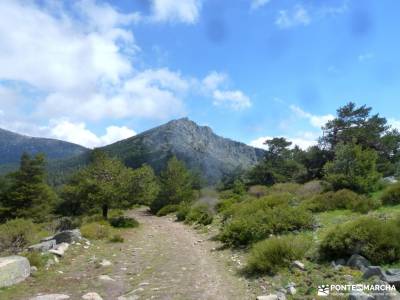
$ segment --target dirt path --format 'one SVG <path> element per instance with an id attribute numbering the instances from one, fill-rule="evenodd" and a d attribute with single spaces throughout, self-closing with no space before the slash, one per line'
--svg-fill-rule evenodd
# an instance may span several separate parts
<path id="1" fill-rule="evenodd" d="M 192 228 L 181 223 L 174 222 L 172 217 L 156 217 L 148 214 L 145 209 L 131 210 L 128 214 L 136 218 L 141 224 L 139 228 L 124 230 L 124 243 L 111 243 L 103 241 L 92 241 L 90 247 L 84 244 L 71 246 L 66 255 L 61 261 L 39 276 L 30 278 L 23 283 L 15 286 L 9 290 L 0 292 L 0 299 L 11 299 L 24 300 L 36 295 L 57 293 L 69 295 L 71 299 L 80 299 L 86 292 L 96 292 L 102 296 L 104 300 L 167 299 L 210 299 L 214 300 L 227 299 L 254 299 L 247 290 L 247 282 L 236 274 L 229 250 L 215 251 L 219 244 L 208 239 L 208 235 L 199 233 Z M 105 259 L 111 262 L 111 266 L 102 266 L 98 263 Z"/>
<path id="2" fill-rule="evenodd" d="M 191 228 L 180 223 L 175 222 L 169 217 L 159 218 L 148 215 L 144 210 L 130 213 L 143 225 L 140 238 L 134 241 L 137 247 L 136 257 L 142 270 L 138 275 L 138 281 L 149 283 L 148 287 L 143 291 L 142 295 L 150 296 L 154 299 L 246 299 L 245 290 L 245 282 L 229 272 L 226 262 L 214 248 L 218 245 L 197 233 Z"/>

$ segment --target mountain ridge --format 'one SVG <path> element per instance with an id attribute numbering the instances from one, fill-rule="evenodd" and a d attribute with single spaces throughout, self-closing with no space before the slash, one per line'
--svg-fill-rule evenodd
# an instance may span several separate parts
<path id="1" fill-rule="evenodd" d="M 37 137 L 33 137 L 17 133 L 4 129 L 0 129 L 0 164 L 14 164 L 19 162 L 21 155 L 25 152 L 34 155 L 38 153 L 44 153 L 49 160 L 70 158 L 71 157 L 76 156 L 88 151 L 88 149 L 80 145 L 56 139 Z"/>
<path id="2" fill-rule="evenodd" d="M 225 176 L 229 176 L 239 170 L 246 170 L 257 164 L 264 155 L 265 151 L 228 138 L 222 137 L 214 133 L 210 126 L 201 126 L 188 118 L 177 119 L 147 130 L 132 137 L 98 148 L 106 152 L 111 156 L 119 158 L 128 166 L 134 168 L 139 167 L 144 164 L 150 164 L 158 174 L 164 168 L 168 159 L 174 156 L 185 162 L 188 168 L 202 175 L 208 184 L 215 184 Z M 51 181 L 56 184 L 62 183 L 69 174 L 88 164 L 90 157 L 90 150 L 75 144 L 52 139 L 27 137 L 0 129 L 0 142 L 2 132 L 9 132 L 16 141 L 16 136 L 26 142 L 30 141 L 43 142 L 45 146 L 49 143 L 60 143 L 62 149 L 63 145 L 69 147 L 76 146 L 82 151 L 74 155 L 65 155 L 59 158 L 52 156 L 48 157 L 48 168 Z M 0 169 L 6 170 L 10 169 L 6 162 L 0 162 Z M 25 151 L 29 152 L 30 143 L 26 143 Z M 2 153 L 4 145 L 0 145 L 0 157 Z M 15 164 L 16 157 L 13 162 Z"/>
<path id="3" fill-rule="evenodd" d="M 150 164 L 156 171 L 160 171 L 164 166 L 169 157 L 174 156 L 181 160 L 183 160 L 190 169 L 198 171 L 205 177 L 209 183 L 215 183 L 224 176 L 230 174 L 239 168 L 247 169 L 256 164 L 264 155 L 264 150 L 252 147 L 244 143 L 225 138 L 215 134 L 209 126 L 201 126 L 187 118 L 173 120 L 129 138 L 101 148 L 107 152 L 118 156 L 128 165 L 132 167 L 137 167 L 144 163 Z"/>

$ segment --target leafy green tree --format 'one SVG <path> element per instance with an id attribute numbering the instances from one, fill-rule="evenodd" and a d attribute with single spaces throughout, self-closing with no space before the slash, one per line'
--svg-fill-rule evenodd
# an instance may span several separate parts
<path id="1" fill-rule="evenodd" d="M 165 170 L 161 172 L 160 179 L 160 192 L 157 198 L 152 202 L 150 207 L 151 211 L 155 213 L 163 207 L 167 205 L 174 204 L 179 204 L 182 202 L 189 202 L 194 199 L 193 182 L 193 178 L 183 162 L 178 160 L 176 157 L 172 157 L 168 162 Z"/>
<path id="2" fill-rule="evenodd" d="M 306 171 L 303 165 L 294 159 L 294 151 L 288 148 L 293 144 L 284 138 L 274 138 L 265 142 L 268 148 L 264 160 L 249 172 L 249 177 L 251 184 L 259 184 L 270 185 L 281 182 L 298 181 L 302 181 L 306 173 Z"/>
<path id="3" fill-rule="evenodd" d="M 62 195 L 65 201 L 61 206 L 60 210 L 68 214 L 78 214 L 86 212 L 101 211 L 104 218 L 107 219 L 109 208 L 122 208 L 130 206 L 130 180 L 132 176 L 132 171 L 124 166 L 119 160 L 108 157 L 105 153 L 99 150 L 95 150 L 92 154 L 91 163 L 85 168 L 76 173 L 68 185 L 65 186 Z"/>
<path id="4" fill-rule="evenodd" d="M 3 200 L 2 208 L 3 214 L 8 218 L 30 218 L 36 221 L 42 221 L 47 218 L 51 214 L 58 199 L 56 193 L 46 184 L 45 160 L 44 155 L 38 154 L 32 159 L 28 154 L 24 153 L 21 158 L 20 167 L 18 171 L 10 175 L 11 184 L 7 189 L 6 194 Z"/>
<path id="5" fill-rule="evenodd" d="M 129 187 L 130 185 L 130 201 L 134 204 L 139 204 L 150 205 L 156 198 L 159 192 L 160 188 L 153 170 L 149 165 L 144 165 L 139 168 L 132 171 L 131 173 Z"/>
<path id="6" fill-rule="evenodd" d="M 325 174 L 325 180 L 332 184 L 333 188 L 336 190 L 347 188 L 360 193 L 366 193 L 374 191 L 381 176 L 377 171 L 376 166 L 377 154 L 375 150 L 371 149 L 364 149 L 359 145 L 352 143 L 345 144 L 341 143 L 336 146 L 335 157 L 333 161 L 327 163 L 324 168 Z"/>
<path id="7" fill-rule="evenodd" d="M 337 110 L 337 117 L 326 124 L 323 128 L 323 136 L 320 141 L 326 149 L 334 150 L 339 143 L 353 143 L 361 145 L 364 148 L 371 148 L 377 151 L 381 148 L 381 137 L 389 130 L 390 126 L 387 125 L 387 120 L 381 117 L 377 114 L 370 116 L 372 108 L 365 105 L 358 107 L 352 102 L 350 102 Z"/>
<path id="8" fill-rule="evenodd" d="M 306 151 L 299 149 L 294 148 L 294 160 L 303 165 L 306 169 L 306 173 L 303 181 L 305 182 L 310 181 L 316 179 L 321 179 L 324 175 L 323 170 L 324 166 L 328 161 L 332 160 L 334 155 L 329 151 L 322 149 L 318 146 L 310 146 Z"/>

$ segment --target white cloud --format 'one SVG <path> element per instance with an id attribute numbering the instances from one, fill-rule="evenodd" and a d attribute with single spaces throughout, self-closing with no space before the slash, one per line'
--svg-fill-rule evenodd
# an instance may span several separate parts
<path id="1" fill-rule="evenodd" d="M 251 7 L 250 5 L 251 10 L 255 10 L 269 3 L 271 1 L 269 0 L 252 0 L 251 3 Z"/>
<path id="2" fill-rule="evenodd" d="M 91 1 L 80 2 L 85 9 L 80 12 L 85 13 L 89 17 L 79 22 L 65 14 L 58 18 L 31 2 L 9 1 L 0 1 L 0 9 L 2 16 L 0 20 L 0 62 L 0 79 L 23 81 L 37 88 L 49 91 L 59 91 L 94 88 L 101 81 L 117 82 L 132 70 L 129 60 L 122 52 L 122 45 L 135 43 L 131 32 L 120 27 L 134 21 L 136 16 L 119 14 L 107 5 L 99 6 Z M 100 18 L 94 19 L 92 11 L 96 9 L 114 14 L 114 20 L 104 21 Z"/>
<path id="3" fill-rule="evenodd" d="M 100 120 L 106 118 L 140 117 L 151 118 L 168 118 L 182 115 L 184 111 L 184 97 L 190 83 L 178 73 L 165 69 L 134 70 L 132 63 L 132 56 L 139 48 L 129 27 L 140 20 L 139 14 L 121 14 L 108 4 L 99 4 L 92 0 L 81 0 L 72 5 L 73 13 L 67 13 L 60 3 L 55 8 L 40 7 L 33 2 L 11 1 L 0 1 L 0 9 L 4 14 L 0 20 L 0 80 L 9 80 L 23 83 L 43 94 L 42 100 L 32 100 L 36 118 L 57 118 L 64 117 L 77 120 Z"/>
<path id="4" fill-rule="evenodd" d="M 288 140 L 288 141 L 292 142 L 291 148 L 294 148 L 297 144 L 301 149 L 305 150 L 312 146 L 313 146 L 318 144 L 317 138 L 318 139 L 317 135 L 313 133 L 309 132 L 304 132 L 294 137 L 284 136 L 282 136 Z M 250 142 L 249 145 L 253 146 L 254 147 L 267 150 L 267 146 L 264 144 L 266 140 L 270 140 L 274 137 L 268 136 L 264 136 L 256 139 Z"/>
<path id="5" fill-rule="evenodd" d="M 391 127 L 400 131 L 400 120 L 394 119 L 395 118 L 389 118 L 388 120 L 388 124 L 391 126 L 393 126 Z"/>
<path id="6" fill-rule="evenodd" d="M 290 108 L 297 116 L 308 119 L 311 125 L 315 127 L 320 128 L 326 124 L 329 121 L 335 118 L 333 115 L 329 114 L 320 116 L 309 113 L 304 111 L 299 107 L 291 104 Z"/>
<path id="7" fill-rule="evenodd" d="M 279 28 L 284 29 L 290 28 L 301 25 L 305 26 L 309 24 L 310 24 L 311 20 L 309 13 L 304 7 L 300 5 L 296 5 L 290 10 L 280 10 L 277 17 L 275 21 L 275 23 Z"/>
<path id="8" fill-rule="evenodd" d="M 227 105 L 232 108 L 236 110 L 240 110 L 251 107 L 251 102 L 249 97 L 245 95 L 242 91 L 236 90 L 223 91 L 219 90 L 214 90 L 213 95 L 214 99 L 213 104 L 218 106 L 221 105 Z"/>
<path id="9" fill-rule="evenodd" d="M 216 106 L 222 106 L 229 107 L 235 110 L 242 110 L 251 107 L 252 103 L 250 99 L 243 91 L 239 90 L 233 90 L 228 88 L 229 78 L 228 74 L 211 71 L 201 82 L 201 88 L 205 93 L 210 95 L 213 99 L 213 104 Z"/>
<path id="10" fill-rule="evenodd" d="M 358 61 L 360 62 L 364 62 L 370 60 L 374 58 L 374 54 L 372 53 L 371 53 L 367 52 L 369 53 L 364 53 L 359 55 L 358 57 Z"/>
<path id="11" fill-rule="evenodd" d="M 215 71 L 211 71 L 202 81 L 203 87 L 210 91 L 212 91 L 216 89 L 222 84 L 223 84 L 228 80 L 228 76 L 226 74 L 217 72 Z"/>
<path id="12" fill-rule="evenodd" d="M 82 145 L 91 148 L 102 146 L 136 135 L 135 131 L 134 131 L 124 126 L 120 127 L 116 126 L 110 126 L 106 128 L 106 135 L 98 136 L 88 129 L 86 128 L 86 124 L 82 122 L 78 123 L 73 123 L 67 120 L 59 120 L 55 121 L 53 120 L 50 128 L 48 134 L 49 137 L 55 138 Z"/>
<path id="13" fill-rule="evenodd" d="M 181 22 L 191 24 L 196 23 L 199 17 L 201 6 L 201 0 L 183 0 L 179 1 L 175 0 L 152 0 L 153 20 L 159 22 Z"/>

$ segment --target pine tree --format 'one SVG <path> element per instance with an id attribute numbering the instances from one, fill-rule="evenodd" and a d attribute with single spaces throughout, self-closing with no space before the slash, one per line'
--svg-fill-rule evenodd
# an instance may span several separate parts
<path id="1" fill-rule="evenodd" d="M 45 160 L 44 156 L 40 154 L 32 158 L 28 154 L 24 153 L 21 158 L 20 167 L 18 171 L 10 175 L 12 183 L 7 192 L 3 206 L 6 215 L 11 218 L 21 217 L 24 218 L 31 218 L 36 221 L 42 221 L 50 216 L 57 201 L 57 196 L 53 190 L 46 184 Z"/>
<path id="2" fill-rule="evenodd" d="M 156 212 L 163 207 L 167 205 L 174 204 L 178 204 L 182 202 L 188 202 L 192 201 L 194 197 L 193 186 L 193 180 L 191 174 L 187 169 L 182 161 L 179 161 L 176 157 L 172 157 L 168 162 L 165 170 L 161 173 L 160 180 L 160 192 L 157 198 L 152 202 L 151 207 L 152 212 Z"/>

